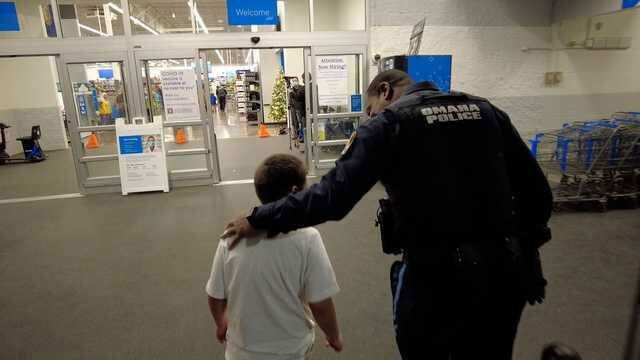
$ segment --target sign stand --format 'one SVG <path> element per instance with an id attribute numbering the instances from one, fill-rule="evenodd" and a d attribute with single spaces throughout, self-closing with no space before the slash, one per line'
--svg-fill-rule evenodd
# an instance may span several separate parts
<path id="1" fill-rule="evenodd" d="M 116 120 L 116 129 L 120 175 L 123 195 L 136 192 L 159 191 L 169 192 L 169 185 L 165 151 L 163 142 L 164 136 L 164 130 L 160 122 L 144 123 L 144 118 L 134 118 L 132 123 L 127 123 L 121 118 Z"/>

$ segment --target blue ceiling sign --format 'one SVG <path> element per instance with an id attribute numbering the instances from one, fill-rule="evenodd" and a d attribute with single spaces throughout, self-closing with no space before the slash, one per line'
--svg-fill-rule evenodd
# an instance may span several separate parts
<path id="1" fill-rule="evenodd" d="M 622 8 L 624 9 L 629 8 L 640 6 L 640 0 L 623 0 Z"/>
<path id="2" fill-rule="evenodd" d="M 278 25 L 277 8 L 276 0 L 227 0 L 228 20 L 228 25 Z"/>
<path id="3" fill-rule="evenodd" d="M 15 2 L 0 2 L 0 31 L 20 31 L 20 29 L 18 17 Z"/>

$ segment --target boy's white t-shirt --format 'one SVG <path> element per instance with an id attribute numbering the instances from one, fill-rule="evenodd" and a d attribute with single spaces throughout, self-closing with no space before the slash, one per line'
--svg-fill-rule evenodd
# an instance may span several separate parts
<path id="1" fill-rule="evenodd" d="M 264 237 L 241 240 L 233 250 L 229 250 L 225 240 L 220 241 L 214 258 L 210 277 L 206 285 L 206 292 L 210 297 L 227 300 L 227 314 L 229 322 L 227 341 L 233 346 L 248 352 L 268 354 L 291 354 L 304 355 L 314 342 L 314 323 L 307 304 L 322 301 L 336 294 L 339 290 L 334 272 L 319 233 L 315 228 L 305 228 L 285 234 L 281 234 L 272 239 Z"/>

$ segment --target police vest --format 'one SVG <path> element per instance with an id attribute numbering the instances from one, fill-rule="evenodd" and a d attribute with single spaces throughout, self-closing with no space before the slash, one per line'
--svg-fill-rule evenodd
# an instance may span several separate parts
<path id="1" fill-rule="evenodd" d="M 394 130 L 391 141 L 391 159 L 382 181 L 390 197 L 397 220 L 399 235 L 407 238 L 409 244 L 413 244 L 445 239 L 455 239 L 471 241 L 475 238 L 482 238 L 482 234 L 498 234 L 508 232 L 511 225 L 513 207 L 509 180 L 503 153 L 504 148 L 500 128 L 494 107 L 485 99 L 462 93 L 443 93 L 432 91 L 417 91 L 401 98 L 385 110 L 385 115 Z"/>

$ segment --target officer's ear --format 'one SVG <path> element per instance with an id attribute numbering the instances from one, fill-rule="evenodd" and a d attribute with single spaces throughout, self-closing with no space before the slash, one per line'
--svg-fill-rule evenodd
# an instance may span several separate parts
<path id="1" fill-rule="evenodd" d="M 381 82 L 380 85 L 379 90 L 379 94 L 383 96 L 384 100 L 391 102 L 393 98 L 393 89 L 390 83 L 388 82 Z"/>

